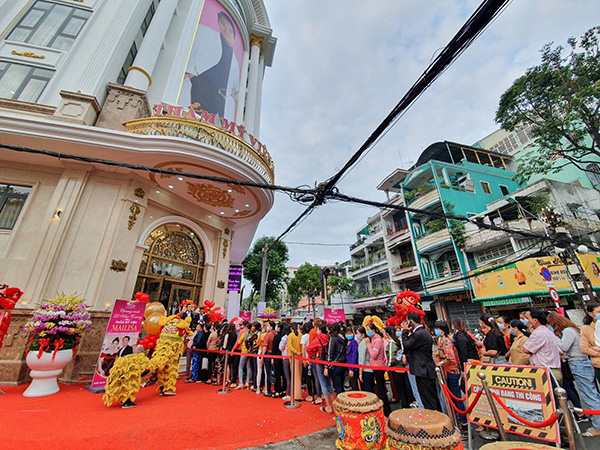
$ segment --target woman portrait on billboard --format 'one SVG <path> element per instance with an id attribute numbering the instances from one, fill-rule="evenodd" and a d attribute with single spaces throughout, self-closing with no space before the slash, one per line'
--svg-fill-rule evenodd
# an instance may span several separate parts
<path id="1" fill-rule="evenodd" d="M 230 121 L 234 121 L 238 101 L 241 58 L 243 51 L 243 44 L 236 26 L 228 13 L 214 0 L 206 0 L 192 47 L 178 103 L 183 106 L 198 104 L 195 109 L 200 109 L 215 114 Z"/>

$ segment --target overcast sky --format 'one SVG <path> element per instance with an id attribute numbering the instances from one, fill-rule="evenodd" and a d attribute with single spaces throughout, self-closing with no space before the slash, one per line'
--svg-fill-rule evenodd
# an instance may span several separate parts
<path id="1" fill-rule="evenodd" d="M 375 0 L 265 0 L 274 36 L 278 39 L 273 65 L 266 72 L 263 91 L 260 141 L 266 144 L 275 164 L 276 184 L 289 186 L 314 185 L 333 176 L 362 144 L 414 83 L 437 53 L 445 46 L 481 2 L 477 1 Z M 498 129 L 493 119 L 501 95 L 527 68 L 539 63 L 541 46 L 549 42 L 564 45 L 569 36 L 579 37 L 592 26 L 600 25 L 600 0 L 515 0 L 423 95 L 388 133 L 337 185 L 343 194 L 384 202 L 386 195 L 375 187 L 396 168 L 409 168 L 424 149 L 434 142 L 447 140 L 470 145 Z M 356 241 L 356 233 L 377 210 L 373 208 L 342 203 L 322 205 L 285 238 L 290 254 L 289 267 L 306 263 L 327 265 L 350 260 L 349 246 L 298 245 L 291 242 L 327 244 L 350 244 Z M 255 237 L 279 236 L 306 208 L 278 192 L 273 208 L 261 222 Z"/>

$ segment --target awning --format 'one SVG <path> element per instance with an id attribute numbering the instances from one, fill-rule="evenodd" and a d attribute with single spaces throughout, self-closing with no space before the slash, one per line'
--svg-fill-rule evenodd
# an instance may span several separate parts
<path id="1" fill-rule="evenodd" d="M 431 301 L 422 301 L 421 303 L 423 311 L 431 311 L 431 305 L 432 305 L 434 301 L 433 300 Z"/>
<path id="2" fill-rule="evenodd" d="M 526 296 L 528 297 L 535 296 L 547 296 L 549 295 L 548 291 L 529 291 L 531 292 L 526 292 L 509 294 L 500 296 L 496 296 L 480 298 L 473 298 L 473 302 L 485 302 L 494 300 L 515 299 L 520 299 Z M 563 294 L 569 294 L 574 292 L 569 289 L 559 289 L 557 292 L 562 295 Z"/>
<path id="3" fill-rule="evenodd" d="M 483 301 L 482 303 L 484 307 L 497 306 L 506 305 L 521 304 L 530 303 L 531 299 L 528 297 L 520 297 L 518 298 L 509 298 Z"/>
<path id="4" fill-rule="evenodd" d="M 359 302 L 353 303 L 353 305 L 356 309 L 360 309 L 373 308 L 380 306 L 386 306 L 389 300 L 389 298 L 382 298 L 384 299 L 379 299 L 371 300 L 363 302 Z"/>

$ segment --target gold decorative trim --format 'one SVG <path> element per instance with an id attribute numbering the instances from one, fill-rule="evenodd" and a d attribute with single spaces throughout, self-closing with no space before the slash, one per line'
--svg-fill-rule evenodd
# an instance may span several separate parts
<path id="1" fill-rule="evenodd" d="M 127 70 L 126 72 L 128 73 L 133 70 L 139 71 L 140 72 L 147 77 L 147 78 L 149 82 L 149 86 L 153 85 L 152 84 L 152 78 L 150 74 L 145 70 L 143 68 L 136 66 L 130 66 Z"/>
<path id="2" fill-rule="evenodd" d="M 17 52 L 16 50 L 12 50 L 11 53 L 12 55 L 28 57 L 29 58 L 44 59 L 47 57 L 44 55 L 39 55 L 33 52 L 28 51 L 22 52 Z"/>
<path id="3" fill-rule="evenodd" d="M 229 242 L 226 240 L 224 240 L 223 243 L 223 259 L 225 259 L 228 251 Z"/>
<path id="4" fill-rule="evenodd" d="M 137 218 L 137 214 L 139 214 L 141 210 L 139 206 L 136 203 L 132 204 L 129 210 L 131 213 L 130 217 L 129 215 L 128 226 L 128 230 L 131 230 L 136 222 Z"/>
<path id="5" fill-rule="evenodd" d="M 217 288 L 222 289 L 226 288 L 225 287 L 225 282 L 221 280 L 220 279 L 217 283 Z"/>
<path id="6" fill-rule="evenodd" d="M 272 184 L 274 183 L 274 164 L 267 152 L 264 156 L 244 140 L 227 132 L 222 128 L 198 121 L 177 117 L 155 117 L 131 120 L 124 123 L 129 133 L 143 135 L 161 135 L 189 139 L 219 148 L 233 155 L 238 159 L 251 166 Z M 184 164 L 180 162 L 175 162 L 168 165 Z"/>
<path id="7" fill-rule="evenodd" d="M 110 269 L 116 272 L 122 272 L 126 270 L 127 266 L 128 263 L 121 260 L 115 260 L 113 259 L 111 263 Z"/>
<path id="8" fill-rule="evenodd" d="M 265 38 L 251 34 L 250 37 L 250 47 L 257 45 L 262 52 L 262 44 Z"/>
<path id="9" fill-rule="evenodd" d="M 137 188 L 136 190 L 135 188 L 134 194 L 136 197 L 141 198 L 143 199 L 145 195 L 145 191 L 141 188 Z"/>

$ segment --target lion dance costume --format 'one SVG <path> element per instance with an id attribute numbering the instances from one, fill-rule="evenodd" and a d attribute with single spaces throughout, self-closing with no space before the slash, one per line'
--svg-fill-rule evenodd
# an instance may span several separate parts
<path id="1" fill-rule="evenodd" d="M 144 354 L 136 354 L 118 358 L 113 367 L 108 378 L 103 399 L 106 406 L 110 406 L 116 401 L 120 401 L 123 407 L 135 406 L 135 397 L 141 386 L 142 379 L 155 371 L 157 372 L 158 386 L 157 391 L 161 395 L 171 396 L 176 394 L 176 383 L 179 367 L 179 359 L 185 350 L 185 337 L 192 334 L 189 327 L 191 320 L 190 316 L 183 320 L 179 314 L 167 317 L 161 317 L 160 322 L 162 329 L 154 352 L 151 359 L 147 358 Z"/>
<path id="2" fill-rule="evenodd" d="M 388 318 L 385 325 L 399 326 L 407 317 L 410 312 L 416 312 L 420 317 L 422 322 L 425 315 L 425 312 L 421 309 L 417 307 L 420 302 L 420 296 L 415 292 L 407 290 L 396 295 L 396 299 L 394 303 L 394 307 L 395 315 Z"/>

